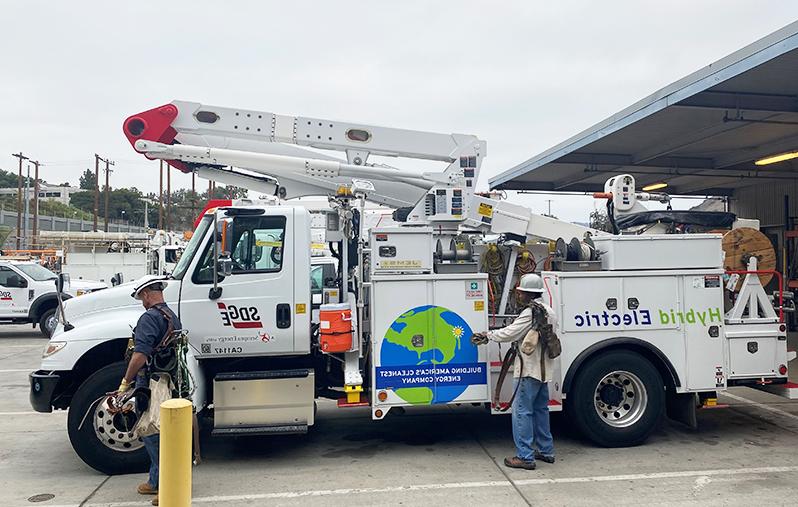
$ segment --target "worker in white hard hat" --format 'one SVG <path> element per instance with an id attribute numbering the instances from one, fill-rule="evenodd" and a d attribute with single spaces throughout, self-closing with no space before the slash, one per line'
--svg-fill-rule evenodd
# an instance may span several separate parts
<path id="1" fill-rule="evenodd" d="M 141 302 L 146 311 L 139 319 L 134 330 L 134 349 L 118 391 L 123 392 L 134 387 L 148 387 L 150 378 L 150 363 L 157 346 L 163 342 L 166 335 L 176 330 L 182 329 L 179 319 L 164 301 L 163 293 L 168 281 L 160 278 L 145 281 L 137 286 L 130 296 Z M 159 465 L 159 452 L 160 438 L 158 434 L 141 437 L 151 462 L 148 481 L 138 485 L 137 492 L 143 495 L 156 495 L 151 504 L 158 505 Z"/>
<path id="2" fill-rule="evenodd" d="M 517 343 L 519 350 L 514 363 L 514 396 L 512 402 L 512 428 L 516 451 L 515 456 L 505 458 L 504 463 L 507 467 L 535 470 L 537 460 L 552 464 L 556 461 L 550 426 L 548 405 L 549 399 L 548 382 L 552 380 L 553 364 L 546 353 L 544 340 L 540 340 L 538 329 L 547 323 L 556 330 L 556 318 L 552 309 L 541 299 L 545 291 L 541 277 L 536 274 L 527 274 L 522 276 L 516 289 L 518 302 L 524 309 L 513 322 L 504 328 L 475 334 L 472 338 L 474 344 L 485 344 L 489 341 Z"/>

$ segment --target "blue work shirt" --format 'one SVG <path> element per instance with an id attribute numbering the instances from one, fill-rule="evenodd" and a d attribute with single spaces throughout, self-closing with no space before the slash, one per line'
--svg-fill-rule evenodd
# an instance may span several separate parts
<path id="1" fill-rule="evenodd" d="M 167 331 L 168 327 L 168 322 L 158 308 L 161 308 L 169 314 L 172 320 L 173 330 L 181 330 L 182 326 L 179 319 L 165 303 L 160 303 L 146 310 L 139 319 L 134 329 L 134 352 L 138 352 L 143 354 L 150 360 L 156 346 L 160 343 Z M 149 387 L 149 368 L 146 364 L 139 372 L 136 377 L 136 387 Z"/>

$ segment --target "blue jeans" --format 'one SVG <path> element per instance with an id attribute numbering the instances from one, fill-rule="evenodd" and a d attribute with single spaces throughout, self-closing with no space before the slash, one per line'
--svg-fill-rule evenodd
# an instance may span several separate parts
<path id="1" fill-rule="evenodd" d="M 535 447 L 542 454 L 546 456 L 554 456 L 553 438 L 551 434 L 548 405 L 549 397 L 548 385 L 536 379 L 529 377 L 515 379 L 516 385 L 520 383 L 512 408 L 512 424 L 513 436 L 517 451 L 517 456 L 523 460 L 533 462 Z"/>
<path id="2" fill-rule="evenodd" d="M 148 482 L 151 487 L 158 490 L 159 478 L 159 450 L 160 438 L 159 433 L 141 438 L 151 461 L 149 472 L 149 478 Z"/>

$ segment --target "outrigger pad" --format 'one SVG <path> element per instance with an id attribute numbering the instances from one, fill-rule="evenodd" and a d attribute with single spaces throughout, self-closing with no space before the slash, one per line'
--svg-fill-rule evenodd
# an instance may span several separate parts
<path id="1" fill-rule="evenodd" d="M 734 213 L 726 212 L 669 210 L 663 210 L 659 211 L 650 211 L 618 216 L 616 218 L 616 222 L 619 229 L 624 229 L 657 223 L 681 224 L 713 228 L 730 228 L 733 224 L 737 217 Z"/>

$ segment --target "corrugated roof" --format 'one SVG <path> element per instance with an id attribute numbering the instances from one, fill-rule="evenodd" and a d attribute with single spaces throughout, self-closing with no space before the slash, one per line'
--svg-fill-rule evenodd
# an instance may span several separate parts
<path id="1" fill-rule="evenodd" d="M 604 181 L 612 174 L 633 173 L 641 186 L 658 181 L 667 181 L 671 194 L 732 195 L 734 188 L 798 177 L 798 164 L 795 160 L 767 166 L 754 166 L 754 161 L 771 154 L 798 150 L 798 21 L 789 25 L 718 61 L 671 84 L 577 135 L 491 179 L 490 188 L 514 190 L 579 191 L 590 192 L 602 190 Z"/>

